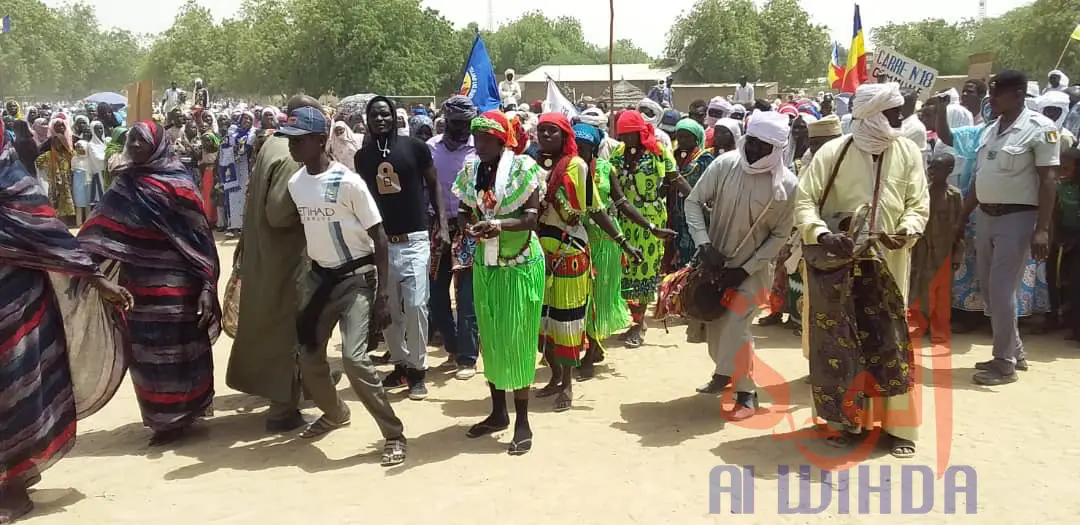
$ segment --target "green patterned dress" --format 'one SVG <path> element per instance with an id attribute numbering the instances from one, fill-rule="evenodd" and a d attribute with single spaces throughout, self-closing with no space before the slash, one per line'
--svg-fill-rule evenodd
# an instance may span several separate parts
<path id="1" fill-rule="evenodd" d="M 531 385 L 535 378 L 535 368 L 545 287 L 545 256 L 535 232 L 529 231 L 502 231 L 497 238 L 479 240 L 476 248 L 473 269 L 474 299 L 485 379 L 500 390 L 517 390 Z M 543 191 L 544 181 L 535 162 L 527 156 L 515 156 L 507 149 L 491 189 L 476 190 L 477 177 L 480 161 L 474 158 L 466 163 L 453 185 L 452 191 L 478 220 L 515 219 L 523 216 L 525 203 L 536 190 Z"/>
<path id="2" fill-rule="evenodd" d="M 586 325 L 586 333 L 595 340 L 602 341 L 616 332 L 627 327 L 630 322 L 630 316 L 626 301 L 621 292 L 622 286 L 623 252 L 620 246 L 590 219 L 587 224 L 592 262 L 596 275 L 593 287 L 589 313 Z M 615 215 L 610 195 L 611 185 L 612 165 L 604 159 L 597 159 L 594 180 L 599 192 L 602 208 L 607 209 L 613 225 L 619 230 L 620 225 Z"/>
<path id="3" fill-rule="evenodd" d="M 667 173 L 679 171 L 669 150 L 661 146 L 663 155 L 658 155 L 647 151 L 640 157 L 635 166 L 627 166 L 626 145 L 621 143 L 612 153 L 610 160 L 629 203 L 639 210 L 648 222 L 657 226 L 665 226 L 669 220 L 665 200 L 660 194 L 660 188 Z M 642 251 L 645 260 L 640 264 L 629 264 L 623 269 L 622 292 L 625 299 L 645 305 L 653 300 L 660 280 L 660 268 L 664 252 L 664 242 L 639 225 L 626 221 L 622 227 L 629 243 Z"/>

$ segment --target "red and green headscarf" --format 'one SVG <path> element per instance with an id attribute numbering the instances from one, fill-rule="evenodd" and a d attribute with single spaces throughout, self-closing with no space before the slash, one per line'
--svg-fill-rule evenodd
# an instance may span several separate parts
<path id="1" fill-rule="evenodd" d="M 569 120 L 564 113 L 545 113 L 539 116 L 538 123 L 538 127 L 547 124 L 557 126 L 562 132 L 563 136 L 562 157 L 572 158 L 578 154 L 574 131 Z"/>
<path id="2" fill-rule="evenodd" d="M 475 133 L 478 132 L 492 135 L 501 140 L 506 148 L 513 148 L 517 145 L 516 136 L 506 116 L 503 112 L 496 110 L 492 110 L 481 114 L 471 121 L 470 130 Z"/>

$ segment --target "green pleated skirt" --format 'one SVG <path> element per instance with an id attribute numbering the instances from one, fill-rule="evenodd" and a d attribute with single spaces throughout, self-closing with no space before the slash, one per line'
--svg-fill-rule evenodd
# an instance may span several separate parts
<path id="1" fill-rule="evenodd" d="M 630 323 L 630 315 L 627 303 L 622 293 L 623 267 L 623 251 L 619 245 L 605 235 L 596 236 L 590 235 L 590 243 L 593 265 L 596 275 L 593 287 L 589 314 L 586 321 L 586 333 L 595 340 L 602 341 L 613 334 L 626 328 Z"/>
<path id="2" fill-rule="evenodd" d="M 545 287 L 545 261 L 542 249 L 534 235 L 530 245 L 530 256 L 527 262 L 514 266 L 484 266 L 478 257 L 473 269 L 474 300 L 480 343 L 484 377 L 499 390 L 517 390 L 531 385 L 535 378 L 537 352 Z"/>

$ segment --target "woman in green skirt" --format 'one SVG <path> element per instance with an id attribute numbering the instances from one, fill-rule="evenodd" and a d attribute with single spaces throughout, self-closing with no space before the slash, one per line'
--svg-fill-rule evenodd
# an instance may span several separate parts
<path id="1" fill-rule="evenodd" d="M 612 165 L 598 155 L 600 146 L 603 142 L 603 132 L 600 128 L 582 122 L 573 126 L 579 155 L 593 169 L 592 178 L 598 190 L 601 209 L 606 210 L 616 234 L 613 238 L 592 220 L 587 221 L 589 244 L 595 276 L 586 321 L 586 334 L 588 341 L 588 349 L 582 361 L 578 376 L 584 381 L 594 376 L 594 365 L 603 361 L 604 353 L 602 342 L 616 332 L 625 328 L 630 324 L 630 314 L 626 300 L 622 295 L 622 276 L 625 250 L 616 239 L 622 237 L 613 201 L 620 200 L 619 213 L 640 225 L 648 225 L 648 221 L 624 198 L 618 179 L 612 176 Z"/>
<path id="2" fill-rule="evenodd" d="M 545 256 L 535 232 L 543 183 L 539 168 L 531 158 L 513 154 L 514 136 L 508 121 L 501 111 L 489 111 L 473 120 L 471 126 L 475 139 L 476 157 L 466 162 L 451 191 L 462 201 L 458 217 L 468 221 L 469 232 L 478 238 L 473 271 L 474 298 L 484 372 L 492 397 L 492 414 L 468 430 L 467 437 L 476 438 L 509 428 L 506 391 L 513 390 L 516 415 L 514 433 L 508 452 L 512 455 L 522 455 L 531 450 L 533 436 L 527 417 L 530 387 L 535 378 L 536 352 L 545 287 Z"/>

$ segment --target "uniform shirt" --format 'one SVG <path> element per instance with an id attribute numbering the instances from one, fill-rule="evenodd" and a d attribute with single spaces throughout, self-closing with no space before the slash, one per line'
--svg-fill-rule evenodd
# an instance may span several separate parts
<path id="1" fill-rule="evenodd" d="M 1039 182 L 1035 167 L 1059 166 L 1059 133 L 1055 124 L 1043 115 L 1029 109 L 1024 109 L 1009 128 L 1000 133 L 1000 119 L 991 124 L 982 135 L 978 147 L 975 179 L 976 195 L 980 203 L 993 204 L 1016 204 L 1037 206 Z"/>
<path id="2" fill-rule="evenodd" d="M 333 162 L 324 173 L 309 174 L 305 166 L 290 177 L 288 184 L 289 193 L 295 203 L 304 228 L 308 255 L 314 262 L 325 268 L 337 268 L 349 262 L 374 253 L 375 246 L 367 230 L 383 221 L 367 185 L 359 175 L 337 162 Z"/>
<path id="3" fill-rule="evenodd" d="M 433 165 L 431 151 L 426 143 L 411 137 L 399 136 L 391 139 L 389 156 L 384 157 L 378 145 L 386 140 L 372 137 L 355 155 L 355 165 L 359 174 L 367 184 L 382 216 L 386 233 L 391 236 L 405 235 L 413 232 L 428 231 L 428 215 L 429 201 L 423 173 Z"/>

